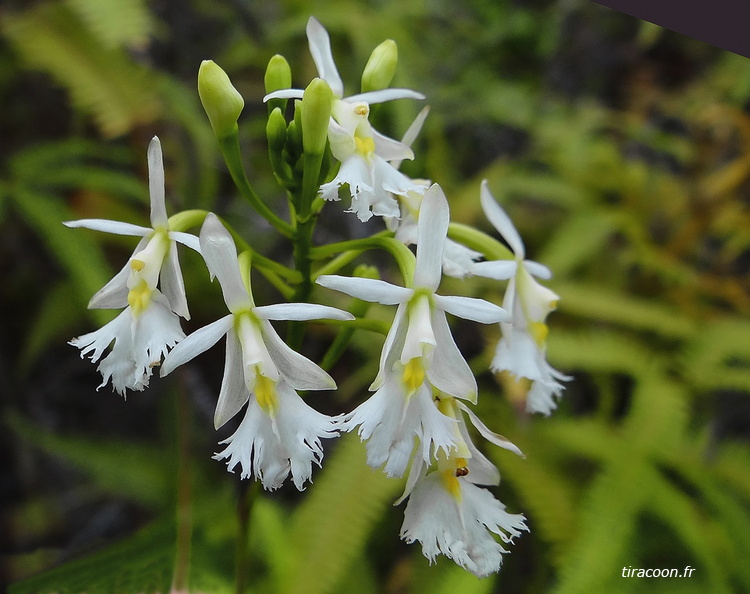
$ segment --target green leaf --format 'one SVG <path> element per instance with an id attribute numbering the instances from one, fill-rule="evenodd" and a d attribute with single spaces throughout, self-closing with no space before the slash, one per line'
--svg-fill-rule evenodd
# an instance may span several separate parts
<path id="1" fill-rule="evenodd" d="M 54 434 L 35 426 L 18 414 L 7 414 L 3 421 L 20 437 L 51 455 L 61 457 L 88 474 L 99 487 L 110 493 L 128 497 L 132 499 L 154 507 L 162 507 L 170 500 L 173 475 L 168 451 L 132 442 L 74 437 Z"/>
<path id="2" fill-rule="evenodd" d="M 84 233 L 77 233 L 63 226 L 62 222 L 74 218 L 61 201 L 40 193 L 19 190 L 14 196 L 14 204 L 30 227 L 34 228 L 47 245 L 48 249 L 67 270 L 79 299 L 79 303 L 84 304 L 111 278 L 110 268 L 104 259 L 101 249 Z M 91 310 L 90 315 L 99 323 L 105 323 L 111 319 L 111 313 L 103 310 Z"/>
<path id="3" fill-rule="evenodd" d="M 69 562 L 10 587 L 9 594 L 102 594 L 164 593 L 169 591 L 172 575 L 175 534 L 172 522 L 162 522 L 144 529 L 131 537 L 108 548 L 82 559 Z"/>

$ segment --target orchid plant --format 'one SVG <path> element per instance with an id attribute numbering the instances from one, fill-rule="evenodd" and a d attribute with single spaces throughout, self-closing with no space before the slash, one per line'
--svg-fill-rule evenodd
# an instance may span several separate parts
<path id="1" fill-rule="evenodd" d="M 440 553 L 481 578 L 500 569 L 505 550 L 492 534 L 507 544 L 528 529 L 523 515 L 508 513 L 487 487 L 499 484 L 499 471 L 472 441 L 470 426 L 488 442 L 522 456 L 520 448 L 489 428 L 474 411 L 479 393 L 474 373 L 457 346 L 446 314 L 484 325 L 498 324 L 502 334 L 490 369 L 530 381 L 526 410 L 550 415 L 569 378 L 546 363 L 547 315 L 554 309 L 559 296 L 536 281 L 552 276 L 544 265 L 526 259 L 524 244 L 510 219 L 483 182 L 478 195 L 486 217 L 510 247 L 510 252 L 489 235 L 451 222 L 449 203 L 439 183 L 411 178 L 398 170 L 402 160 L 415 158 L 411 146 L 428 113 L 425 107 L 399 142 L 372 128 L 369 106 L 397 99 L 424 100 L 424 95 L 413 90 L 389 88 L 397 60 L 395 43 L 389 40 L 376 48 L 364 72 L 361 93 L 347 96 L 333 56 L 328 32 L 314 17 L 309 19 L 306 35 L 318 75 L 305 89 L 292 88 L 290 67 L 280 55 L 271 59 L 266 75 L 269 156 L 275 176 L 288 195 L 289 219 L 284 219 L 259 196 L 246 176 L 239 148 L 237 122 L 245 102 L 222 69 L 208 60 L 199 69 L 198 91 L 233 179 L 252 209 L 291 243 L 292 264 L 272 260 L 212 212 L 188 211 L 167 218 L 161 146 L 155 137 L 148 148 L 151 228 L 104 220 L 76 220 L 65 224 L 141 238 L 125 267 L 89 301 L 89 308 L 124 308 L 110 324 L 70 341 L 99 365 L 103 386 L 110 382 L 119 394 L 146 389 L 156 368 L 163 377 L 225 339 L 225 366 L 214 417 L 216 430 L 245 409 L 241 423 L 214 458 L 227 461 L 229 472 L 239 467 L 243 479 L 255 478 L 268 490 L 279 489 L 289 476 L 299 491 L 312 479 L 313 465 L 322 465 L 324 440 L 355 429 L 366 444 L 368 464 L 392 477 L 408 476 L 400 503 L 408 498 L 401 535 L 407 542 L 419 541 L 430 562 Z M 381 328 L 363 316 L 314 301 L 334 297 L 336 292 L 397 309 L 384 337 L 378 372 L 371 385 L 372 396 L 351 410 L 331 417 L 309 407 L 300 391 L 336 389 L 334 377 L 300 352 L 305 321 L 318 320 L 365 331 Z M 186 337 L 178 318 L 190 319 L 177 253 L 177 242 L 201 253 L 211 279 L 218 278 L 228 313 Z M 381 216 L 384 225 L 374 235 L 313 246 L 313 229 L 330 201 L 339 201 L 342 194 L 349 200 L 347 210 L 363 222 Z M 508 282 L 502 305 L 471 296 L 448 296 L 437 293 L 443 274 L 461 278 L 467 288 L 475 275 Z M 376 278 L 340 275 L 360 254 L 372 249 L 387 250 L 399 270 L 401 285 Z M 256 305 L 251 286 L 251 271 L 261 272 L 281 294 L 284 303 Z M 329 363 L 344 354 L 351 331 L 332 344 L 327 357 Z M 290 321 L 285 342 L 271 322 Z M 284 107 L 293 99 L 293 117 L 287 122 Z"/>

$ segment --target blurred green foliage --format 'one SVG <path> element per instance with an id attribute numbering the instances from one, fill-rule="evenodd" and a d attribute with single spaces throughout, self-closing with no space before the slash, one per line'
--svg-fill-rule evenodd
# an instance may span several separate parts
<path id="1" fill-rule="evenodd" d="M 253 565 L 243 569 L 252 592 L 639 592 L 644 579 L 621 577 L 622 567 L 697 568 L 690 580 L 648 579 L 648 592 L 750 592 L 750 405 L 750 61 L 585 2 L 442 1 L 212 2 L 197 0 L 177 7 L 131 0 L 43 0 L 28 8 L 5 6 L 0 23 L 0 128 L 0 258 L 5 272 L 1 369 L 9 386 L 1 404 L 7 435 L 0 444 L 7 466 L 3 492 L 3 580 L 19 581 L 10 592 L 164 592 L 171 584 L 176 558 L 185 561 L 184 530 L 192 530 L 189 564 L 191 591 L 234 592 L 236 543 L 248 539 Z M 504 478 L 498 494 L 511 511 L 526 513 L 532 531 L 515 542 L 499 576 L 479 581 L 443 558 L 431 569 L 418 550 L 397 540 L 402 510 L 390 508 L 402 485 L 364 466 L 363 446 L 351 435 L 334 442 L 306 493 L 249 493 L 209 457 L 217 440 L 209 421 L 221 363 L 210 361 L 174 382 L 157 384 L 156 399 L 136 393 L 126 404 L 94 393 L 94 368 L 56 345 L 110 314 L 85 309 L 87 300 L 110 276 L 132 247 L 130 241 L 65 230 L 60 221 L 91 216 L 141 222 L 146 219 L 145 148 L 148 137 L 159 132 L 164 144 L 171 211 L 199 206 L 223 211 L 275 258 L 289 255 L 237 206 L 194 85 L 200 59 L 211 58 L 224 67 L 247 101 L 241 125 L 243 147 L 257 188 L 267 196 L 278 192 L 265 159 L 262 72 L 274 52 L 287 56 L 299 85 L 315 73 L 304 38 L 304 23 L 312 13 L 329 29 L 344 81 L 357 81 L 372 48 L 388 37 L 400 46 L 395 84 L 425 91 L 432 109 L 408 173 L 441 181 L 456 220 L 483 226 L 478 199 L 479 180 L 486 178 L 526 239 L 529 255 L 553 269 L 561 309 L 550 317 L 549 356 L 554 366 L 575 376 L 552 418 L 528 417 L 518 403 L 523 387 L 501 377 L 502 391 L 486 371 L 499 330 L 456 334 L 480 379 L 482 417 L 528 454 L 524 460 L 489 449 Z M 357 332 L 349 356 L 332 370 L 342 389 L 319 404 L 348 410 L 363 400 L 376 357 L 371 334 Z M 214 319 L 219 297 L 197 258 L 184 267 L 195 325 Z M 114 502 L 127 502 L 127 521 L 108 537 L 104 529 L 83 543 L 90 516 Z M 418 108 L 398 101 L 373 113 L 381 128 L 398 137 Z M 254 497 L 248 536 L 237 535 L 237 494 Z M 190 478 L 190 524 L 180 512 L 178 458 Z M 487 280 L 473 279 L 475 293 L 496 301 L 497 288 Z M 189 428 L 176 423 L 177 400 L 190 410 Z"/>

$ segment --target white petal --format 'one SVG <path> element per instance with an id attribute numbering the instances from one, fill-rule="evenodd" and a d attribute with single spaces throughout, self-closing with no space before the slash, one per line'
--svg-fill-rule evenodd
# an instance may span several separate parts
<path id="1" fill-rule="evenodd" d="M 446 312 L 459 317 L 481 323 L 488 324 L 502 322 L 510 322 L 512 319 L 512 314 L 504 309 L 483 299 L 458 296 L 441 296 L 436 294 L 434 297 L 435 304 Z"/>
<path id="2" fill-rule="evenodd" d="M 433 184 L 425 193 L 421 204 L 418 225 L 418 238 L 414 279 L 414 286 L 425 288 L 434 291 L 439 287 L 442 271 L 442 264 L 445 241 L 450 216 L 448 204 L 444 194 L 439 185 Z"/>
<path id="3" fill-rule="evenodd" d="M 211 274 L 219 279 L 225 302 L 230 311 L 235 311 L 240 308 L 248 306 L 251 302 L 241 277 L 235 244 L 230 234 L 218 218 L 213 213 L 209 213 L 206 217 L 200 232 L 200 238 L 201 252 Z"/>
<path id="4" fill-rule="evenodd" d="M 432 327 L 435 334 L 437 345 L 433 353 L 431 364 L 427 372 L 428 379 L 436 388 L 454 397 L 468 400 L 476 404 L 477 390 L 476 381 L 470 367 L 461 354 L 453 338 L 444 313 L 440 310 L 434 309 L 432 317 Z"/>
<path id="5" fill-rule="evenodd" d="M 403 347 L 408 326 L 408 317 L 407 319 L 408 306 L 408 302 L 402 302 L 398 307 L 392 323 L 381 351 L 378 374 L 368 389 L 372 391 L 378 389 L 383 385 L 391 371 L 395 363 L 400 357 L 400 351 Z"/>
<path id="6" fill-rule="evenodd" d="M 304 490 L 304 485 L 311 477 L 313 463 L 320 465 L 323 455 L 320 439 L 336 437 L 337 433 L 334 420 L 312 409 L 287 385 L 282 381 L 277 386 L 278 407 L 273 422 L 260 407 L 253 396 L 250 401 L 244 418 L 236 432 L 222 443 L 230 445 L 213 457 L 218 460 L 228 458 L 227 467 L 230 472 L 239 464 L 242 470 L 242 478 L 254 477 L 262 482 L 264 488 L 271 490 L 279 488 L 290 472 L 296 487 L 300 490 Z"/>
<path id="7" fill-rule="evenodd" d="M 274 91 L 264 96 L 263 101 L 264 103 L 271 99 L 288 99 L 290 98 L 299 99 L 303 98 L 304 90 L 300 89 L 284 89 Z"/>
<path id="8" fill-rule="evenodd" d="M 446 239 L 443 257 L 443 274 L 458 278 L 464 278 L 469 274 L 476 260 L 482 257 L 482 254 L 466 247 L 450 239 Z"/>
<path id="9" fill-rule="evenodd" d="M 198 237 L 194 235 L 187 233 L 174 231 L 170 231 L 168 235 L 171 240 L 178 242 L 189 247 L 199 253 L 200 253 L 200 242 Z"/>
<path id="10" fill-rule="evenodd" d="M 523 265 L 531 275 L 544 280 L 548 280 L 552 278 L 552 273 L 550 269 L 546 266 L 534 261 L 527 260 L 523 261 Z"/>
<path id="11" fill-rule="evenodd" d="M 174 348 L 165 359 L 161 367 L 160 375 L 164 377 L 177 367 L 183 364 L 209 349 L 223 336 L 231 329 L 234 322 L 234 316 L 230 314 L 194 332 L 187 337 Z"/>
<path id="12" fill-rule="evenodd" d="M 79 219 L 81 220 L 69 221 L 62 223 L 69 228 L 85 228 L 119 235 L 132 236 L 144 236 L 153 233 L 153 229 L 123 222 L 99 219 Z"/>
<path id="13" fill-rule="evenodd" d="M 508 514 L 503 505 L 492 496 L 490 492 L 471 483 L 463 478 L 459 478 L 461 498 L 457 500 L 444 486 L 441 472 L 432 472 L 419 481 L 412 492 L 405 511 L 401 536 L 408 544 L 418 539 L 422 545 L 423 554 L 432 562 L 438 554 L 442 553 L 462 567 L 481 578 L 499 570 L 502 562 L 502 554 L 508 552 L 493 539 L 490 531 L 500 535 L 505 542 L 509 542 L 523 530 L 527 530 L 523 516 Z"/>
<path id="14" fill-rule="evenodd" d="M 127 284 L 132 269 L 129 259 L 120 271 L 103 287 L 91 298 L 88 304 L 88 309 L 118 309 L 128 306 L 127 298 L 129 290 Z M 142 238 L 133 253 L 137 253 L 143 249 L 148 242 L 148 238 Z"/>
<path id="15" fill-rule="evenodd" d="M 356 144 L 353 134 L 340 125 L 331 117 L 329 124 L 328 133 L 328 137 L 332 154 L 334 158 L 343 163 L 349 159 L 356 151 Z M 339 171 L 338 177 L 344 179 L 352 176 Z"/>
<path id="16" fill-rule="evenodd" d="M 414 300 L 410 301 L 408 308 L 408 323 L 406 335 L 400 358 L 400 364 L 405 365 L 411 360 L 418 357 L 427 356 L 432 352 L 436 345 L 436 340 L 431 323 L 431 307 L 428 297 L 420 293 Z"/>
<path id="17" fill-rule="evenodd" d="M 331 390 L 336 388 L 335 382 L 331 376 L 311 360 L 296 352 L 283 342 L 268 321 L 262 321 L 263 337 L 270 356 L 280 374 L 289 384 L 293 388 L 297 390 Z"/>
<path id="18" fill-rule="evenodd" d="M 381 134 L 373 129 L 372 134 L 373 140 L 375 144 L 375 153 L 380 157 L 387 161 L 410 159 L 414 159 L 414 153 L 407 145 Z"/>
<path id="19" fill-rule="evenodd" d="M 421 457 L 415 457 L 412 461 L 403 494 L 392 504 L 395 506 L 399 505 L 404 500 L 411 494 L 414 488 L 418 483 L 426 474 L 428 468 Z"/>
<path id="20" fill-rule="evenodd" d="M 496 466 L 476 447 L 472 441 L 465 421 L 463 415 L 459 414 L 458 424 L 460 433 L 469 452 L 467 459 L 467 466 L 469 473 L 465 478 L 470 482 L 477 485 L 491 485 L 496 486 L 500 484 L 500 473 Z"/>
<path id="21" fill-rule="evenodd" d="M 154 228 L 168 226 L 168 220 L 165 203 L 165 185 L 163 161 L 161 146 L 158 137 L 154 136 L 149 145 L 147 153 L 148 157 L 149 183 L 149 188 L 151 207 L 151 211 L 150 220 Z"/>
<path id="22" fill-rule="evenodd" d="M 217 430 L 236 414 L 248 400 L 250 396 L 245 384 L 242 363 L 242 354 L 240 342 L 235 332 L 227 332 L 226 353 L 224 372 L 219 396 L 214 417 L 214 425 Z"/>
<path id="23" fill-rule="evenodd" d="M 505 280 L 509 279 L 515 275 L 518 265 L 515 260 L 498 260 L 494 261 L 486 261 L 474 263 L 470 268 L 471 274 L 478 276 L 499 280 Z"/>
<path id="24" fill-rule="evenodd" d="M 487 218 L 508 243 L 517 258 L 523 260 L 525 256 L 525 250 L 523 242 L 514 225 L 508 216 L 492 195 L 488 186 L 487 180 L 483 180 L 480 193 L 480 198 L 483 210 Z"/>
<path id="25" fill-rule="evenodd" d="M 356 277 L 347 277 L 336 275 L 321 275 L 316 279 L 316 283 L 324 287 L 370 302 L 375 302 L 386 305 L 395 305 L 406 301 L 413 295 L 413 290 L 397 286 L 382 280 Z"/>
<path id="26" fill-rule="evenodd" d="M 322 319 L 347 320 L 352 320 L 356 318 L 351 313 L 332 307 L 317 304 L 299 303 L 284 303 L 257 307 L 253 308 L 253 313 L 262 319 L 271 320 L 289 320 L 302 321 Z"/>
<path id="27" fill-rule="evenodd" d="M 411 146 L 418 136 L 429 113 L 430 107 L 426 105 L 418 114 L 403 136 L 401 142 L 407 146 Z"/>
<path id="28" fill-rule="evenodd" d="M 332 54 L 329 34 L 319 21 L 317 21 L 314 17 L 310 17 L 306 29 L 310 52 L 317 69 L 319 76 L 328 83 L 335 96 L 339 98 L 343 97 L 343 83 L 336 66 Z"/>
<path id="29" fill-rule="evenodd" d="M 398 99 L 414 99 L 421 100 L 425 99 L 425 95 L 414 90 L 399 88 L 387 88 L 385 89 L 356 94 L 345 99 L 349 102 L 364 102 L 370 104 L 376 104 Z"/>
<path id="30" fill-rule="evenodd" d="M 160 274 L 160 284 L 162 292 L 169 302 L 171 309 L 186 320 L 190 319 L 183 279 L 178 257 L 176 244 L 171 241 L 168 253 L 162 266 Z"/>
<path id="31" fill-rule="evenodd" d="M 491 431 L 471 409 L 462 402 L 456 401 L 457 406 L 466 413 L 474 426 L 485 439 L 498 446 L 513 452 L 522 457 L 526 457 L 517 446 L 501 435 Z"/>
<path id="32" fill-rule="evenodd" d="M 424 385 L 410 397 L 406 396 L 401 380 L 402 369 L 389 373 L 384 385 L 364 403 L 349 414 L 342 426 L 342 430 L 349 431 L 359 426 L 358 434 L 363 441 L 367 441 L 367 462 L 371 467 L 378 468 L 384 465 L 384 471 L 388 477 L 401 477 L 406 470 L 416 441 L 421 451 L 421 459 L 427 462 L 441 449 L 445 455 L 455 447 L 455 420 L 441 413 L 432 401 L 431 390 Z"/>

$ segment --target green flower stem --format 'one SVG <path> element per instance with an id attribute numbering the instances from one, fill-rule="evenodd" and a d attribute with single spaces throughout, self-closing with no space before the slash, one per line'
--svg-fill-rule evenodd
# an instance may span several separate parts
<path id="1" fill-rule="evenodd" d="M 320 185 L 319 179 L 323 160 L 323 154 L 312 154 L 305 152 L 303 155 L 304 164 L 303 171 L 303 178 L 301 198 L 299 203 L 300 207 L 297 217 L 299 221 L 305 221 L 310 217 L 313 212 L 313 203 L 317 196 Z"/>
<path id="2" fill-rule="evenodd" d="M 485 233 L 465 224 L 457 223 L 449 223 L 448 236 L 452 239 L 470 248 L 480 252 L 489 260 L 511 260 L 515 259 L 514 254 L 503 244 Z"/>
<path id="3" fill-rule="evenodd" d="M 307 218 L 302 219 L 296 214 L 297 223 L 294 234 L 294 247 L 293 252 L 296 270 L 300 275 L 300 280 L 297 285 L 291 300 L 300 303 L 305 303 L 309 301 L 313 285 L 311 260 L 312 240 L 312 234 L 317 218 L 308 214 Z M 291 323 L 287 337 L 289 346 L 298 351 L 301 346 L 304 333 L 304 325 L 300 323 Z"/>
<path id="4" fill-rule="evenodd" d="M 342 268 L 354 260 L 366 250 L 350 250 L 341 254 L 323 266 L 317 269 L 314 276 L 316 277 L 328 274 L 335 274 Z"/>
<path id="5" fill-rule="evenodd" d="M 406 287 L 410 287 L 413 281 L 416 262 L 414 254 L 404 244 L 392 237 L 385 236 L 386 232 L 381 235 L 377 235 L 367 238 L 345 241 L 318 247 L 311 249 L 310 256 L 314 259 L 323 259 L 342 252 L 355 251 L 359 253 L 369 249 L 383 249 L 392 255 L 396 261 Z M 323 273 L 317 271 L 316 277 Z"/>
<path id="6" fill-rule="evenodd" d="M 199 209 L 182 211 L 168 218 L 168 222 L 170 231 L 184 232 L 191 228 L 200 227 L 209 211 Z"/>
<path id="7" fill-rule="evenodd" d="M 387 324 L 373 320 L 365 320 L 364 318 L 372 304 L 369 302 L 355 298 L 351 300 L 350 306 L 346 309 L 356 317 L 355 321 L 361 324 L 348 324 L 342 325 L 336 337 L 321 360 L 320 366 L 324 369 L 330 370 L 333 366 L 341 357 L 347 348 L 356 328 L 364 328 L 373 330 L 377 332 L 383 330 L 386 335 L 388 331 Z M 376 268 L 368 266 L 363 266 L 354 271 L 355 276 L 367 278 L 380 278 Z M 360 322 L 375 322 L 384 326 L 379 330 L 374 327 L 367 327 Z"/>
<path id="8" fill-rule="evenodd" d="M 283 235 L 288 238 L 292 238 L 294 233 L 292 226 L 277 215 L 263 202 L 250 185 L 243 166 L 240 152 L 238 135 L 235 133 L 218 139 L 219 145 L 232 178 L 243 197 L 249 202 L 252 207 Z"/>
<path id="9" fill-rule="evenodd" d="M 287 283 L 299 283 L 302 278 L 300 273 L 262 255 L 255 251 L 223 218 L 222 222 L 230 232 L 240 252 L 247 251 L 251 253 L 251 260 L 253 265 L 288 301 L 292 298 L 295 290 Z M 185 231 L 192 228 L 201 226 L 208 211 L 196 209 L 178 213 L 169 218 L 169 228 L 173 231 Z"/>

